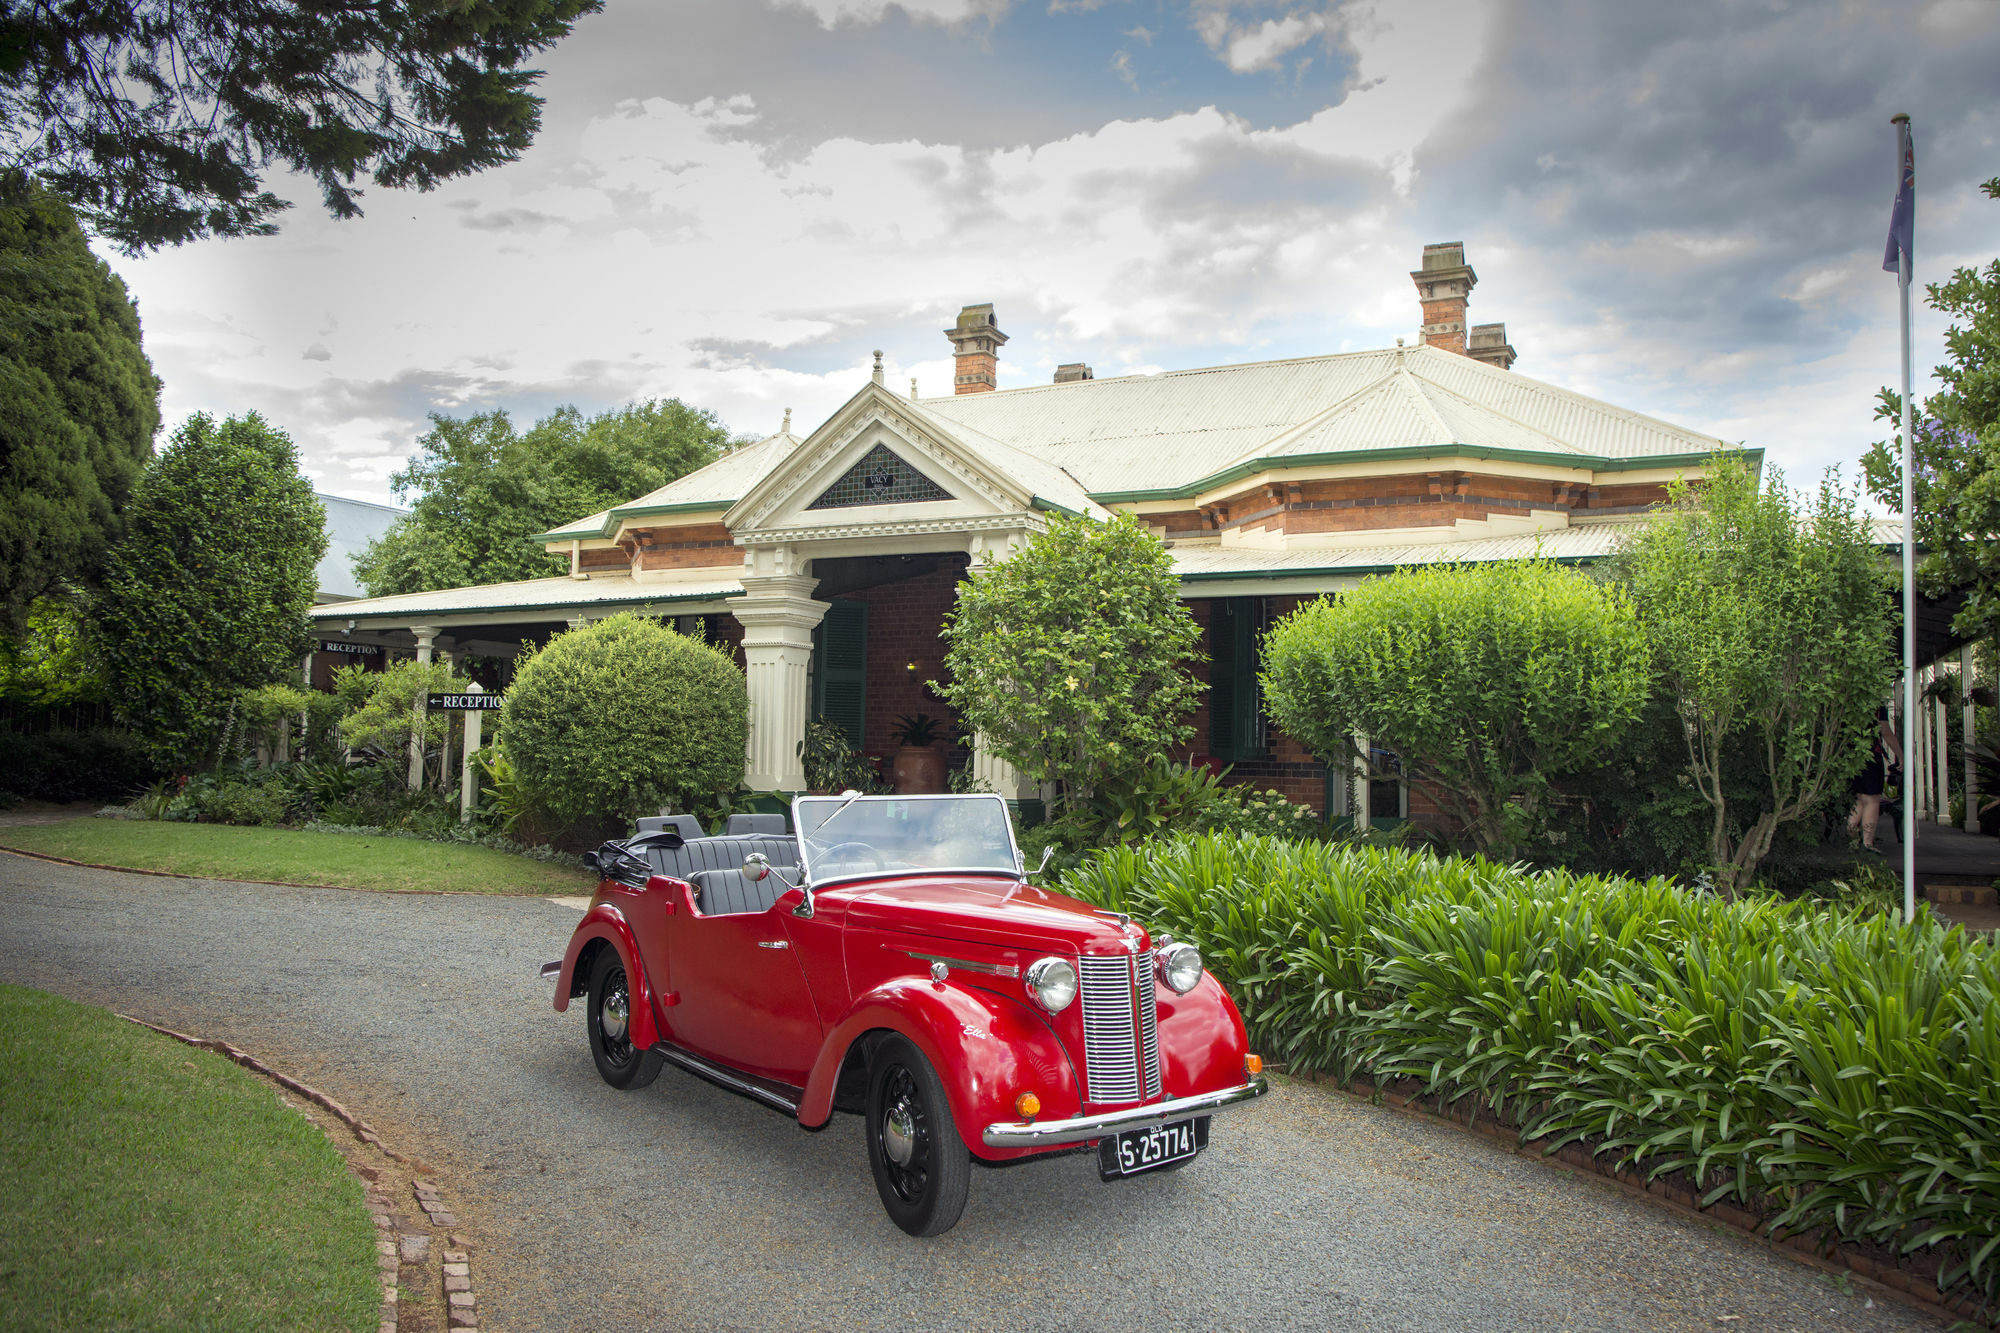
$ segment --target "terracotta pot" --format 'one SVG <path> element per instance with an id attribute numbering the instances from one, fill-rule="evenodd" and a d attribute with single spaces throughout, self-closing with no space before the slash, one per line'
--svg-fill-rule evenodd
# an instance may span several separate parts
<path id="1" fill-rule="evenodd" d="M 895 754 L 892 768 L 894 789 L 897 794 L 910 795 L 943 793 L 946 789 L 946 766 L 944 754 L 938 748 L 903 746 Z"/>

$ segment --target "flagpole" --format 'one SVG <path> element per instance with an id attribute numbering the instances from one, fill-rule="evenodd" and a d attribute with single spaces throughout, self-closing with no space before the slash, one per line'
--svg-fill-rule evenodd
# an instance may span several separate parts
<path id="1" fill-rule="evenodd" d="M 1915 738 L 1918 719 L 1914 566 L 1912 360 L 1910 299 L 1911 265 L 1910 246 L 1900 247 L 1898 283 L 1900 301 L 1901 359 L 1902 511 L 1902 597 L 1904 686 L 1902 791 L 1903 801 L 1904 907 L 1906 923 L 1914 920 L 1916 908 L 1916 804 L 1914 798 Z M 1900 184 L 1910 153 L 1910 117 L 1900 113 L 1891 119 L 1897 128 L 1897 167 Z"/>

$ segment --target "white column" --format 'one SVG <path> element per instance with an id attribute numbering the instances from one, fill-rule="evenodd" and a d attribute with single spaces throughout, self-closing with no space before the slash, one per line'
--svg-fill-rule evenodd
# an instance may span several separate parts
<path id="1" fill-rule="evenodd" d="M 1941 824 L 1950 824 L 1949 795 L 1949 734 L 1948 709 L 1941 690 L 1933 699 L 1935 741 L 1933 754 L 1934 760 L 1936 797 L 1935 802 L 1935 820 Z M 1934 669 L 1934 678 L 1939 685 L 1945 684 L 1947 675 L 1940 661 Z"/>
<path id="2" fill-rule="evenodd" d="M 807 683 L 812 650 L 812 634 L 828 607 L 809 596 L 818 580 L 801 572 L 807 564 L 792 548 L 761 548 L 746 554 L 745 596 L 730 603 L 730 609 L 744 629 L 743 641 L 750 722 L 745 785 L 755 791 L 803 792 L 807 786 L 799 754 L 808 714 Z"/>
<path id="3" fill-rule="evenodd" d="M 413 721 L 410 742 L 407 786 L 413 792 L 421 790 L 425 749 L 425 730 L 427 719 L 427 694 L 425 689 L 418 688 L 413 704 Z M 426 665 L 432 661 L 434 641 L 439 631 L 436 627 L 420 626 L 411 628 L 416 641 L 416 660 Z"/>
<path id="4" fill-rule="evenodd" d="M 1017 768 L 990 751 L 983 736 L 975 735 L 972 753 L 972 773 L 985 787 L 1011 801 L 1034 798 L 1035 789 Z"/>
<path id="5" fill-rule="evenodd" d="M 483 713 L 478 708 L 466 711 L 464 722 L 464 737 L 460 784 L 461 822 L 469 825 L 476 799 L 477 786 L 474 776 L 474 754 L 482 744 Z M 476 680 L 468 685 L 467 693 L 477 695 L 485 693 L 483 688 Z"/>

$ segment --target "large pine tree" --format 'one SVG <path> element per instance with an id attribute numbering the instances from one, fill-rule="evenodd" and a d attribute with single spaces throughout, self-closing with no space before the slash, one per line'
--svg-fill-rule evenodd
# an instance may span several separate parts
<path id="1" fill-rule="evenodd" d="M 92 254 L 70 210 L 61 200 L 17 176 L 0 176 L 0 630 L 21 630 L 29 605 L 60 582 L 94 583 L 104 555 L 120 530 L 119 515 L 151 449 L 159 421 L 159 384 L 142 350 L 138 314 L 121 281 Z"/>

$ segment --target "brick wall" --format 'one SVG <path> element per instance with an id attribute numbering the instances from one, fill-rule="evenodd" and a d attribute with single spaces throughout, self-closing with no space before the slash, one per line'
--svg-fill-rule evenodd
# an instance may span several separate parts
<path id="1" fill-rule="evenodd" d="M 579 567 L 584 570 L 618 570 L 629 569 L 630 557 L 626 550 L 616 546 L 607 548 L 587 548 L 580 551 Z"/>
<path id="2" fill-rule="evenodd" d="M 627 533 L 628 550 L 635 545 L 639 553 L 639 568 L 647 570 L 740 565 L 744 556 L 726 527 L 720 523 L 641 529 Z"/>

